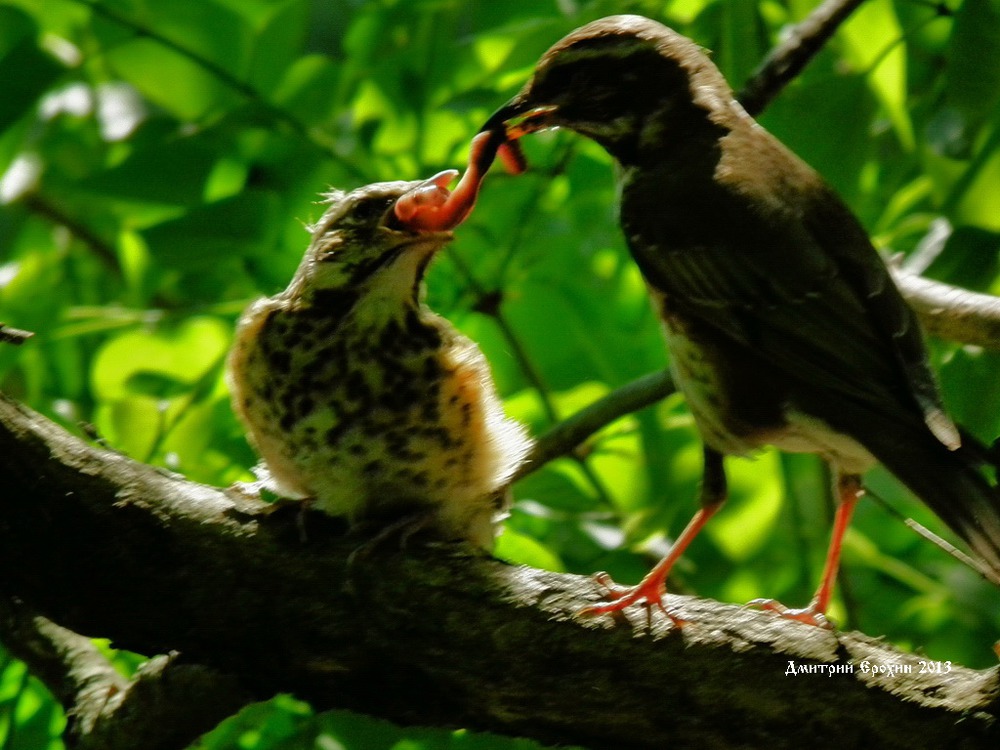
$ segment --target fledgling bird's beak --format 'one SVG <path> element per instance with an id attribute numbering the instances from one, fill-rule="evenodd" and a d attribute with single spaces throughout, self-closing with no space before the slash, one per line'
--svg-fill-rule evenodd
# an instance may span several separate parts
<path id="1" fill-rule="evenodd" d="M 398 199 L 394 207 L 394 213 L 400 227 L 412 232 L 449 232 L 465 220 L 473 208 L 483 179 L 498 151 L 504 144 L 502 133 L 492 131 L 478 133 L 473 139 L 470 149 L 468 168 L 453 192 L 449 192 L 448 186 L 459 174 L 457 170 L 445 170 L 424 181 L 415 188 Z"/>

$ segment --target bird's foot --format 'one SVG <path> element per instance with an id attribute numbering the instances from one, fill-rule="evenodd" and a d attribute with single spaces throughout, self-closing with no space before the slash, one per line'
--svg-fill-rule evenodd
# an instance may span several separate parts
<path id="1" fill-rule="evenodd" d="M 763 610 L 776 613 L 784 618 L 825 629 L 833 629 L 832 623 L 826 618 L 825 614 L 817 605 L 816 601 L 811 602 L 808 607 L 797 609 L 790 608 L 772 599 L 757 599 L 747 602 L 746 607 L 757 607 Z"/>
<path id="2" fill-rule="evenodd" d="M 436 517 L 432 510 L 422 509 L 381 526 L 377 521 L 369 520 L 356 522 L 353 531 L 359 536 L 367 538 L 349 554 L 347 562 L 349 569 L 358 562 L 370 556 L 390 541 L 395 540 L 397 550 L 405 551 L 413 537 L 431 526 Z"/>
<path id="3" fill-rule="evenodd" d="M 237 481 L 231 484 L 225 491 L 230 493 L 234 493 L 248 499 L 256 500 L 260 500 L 262 490 L 265 489 L 265 483 L 259 480 L 252 482 Z"/>
<path id="4" fill-rule="evenodd" d="M 666 593 L 662 577 L 649 575 L 635 586 L 619 586 L 605 571 L 593 574 L 593 580 L 604 589 L 604 597 L 610 601 L 606 603 L 589 605 L 578 611 L 578 616 L 595 616 L 619 612 L 634 604 L 639 604 L 646 607 L 659 609 L 676 626 L 681 627 L 685 621 L 673 615 L 667 610 L 663 601 Z"/>

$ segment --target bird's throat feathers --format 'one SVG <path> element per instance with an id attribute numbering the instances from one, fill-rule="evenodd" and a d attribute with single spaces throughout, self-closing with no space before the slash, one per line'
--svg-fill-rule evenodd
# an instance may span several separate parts
<path id="1" fill-rule="evenodd" d="M 299 309 L 308 309 L 318 316 L 327 316 L 338 322 L 349 315 L 364 325 L 379 325 L 406 315 L 407 311 L 419 308 L 425 295 L 424 275 L 441 243 L 414 242 L 400 245 L 371 260 L 357 263 L 340 263 L 318 260 L 315 254 L 306 257 L 292 282 L 282 295 L 286 302 Z"/>

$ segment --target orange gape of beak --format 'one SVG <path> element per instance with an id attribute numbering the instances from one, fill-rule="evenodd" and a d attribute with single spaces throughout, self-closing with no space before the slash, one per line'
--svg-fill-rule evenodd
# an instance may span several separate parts
<path id="1" fill-rule="evenodd" d="M 446 188 L 459 173 L 455 170 L 446 170 L 432 177 L 397 201 L 394 212 L 403 229 L 414 231 L 449 231 L 461 224 L 473 209 L 481 183 L 494 160 L 498 158 L 510 174 L 521 174 L 528 166 L 516 140 L 526 134 L 551 127 L 545 119 L 555 111 L 555 107 L 545 106 L 536 108 L 522 115 L 513 114 L 508 120 L 497 120 L 497 124 L 477 134 L 472 140 L 467 170 L 452 193 Z"/>
<path id="2" fill-rule="evenodd" d="M 446 188 L 459 174 L 457 170 L 445 170 L 430 178 L 413 190 L 399 198 L 394 207 L 395 215 L 404 229 L 412 231 L 449 231 L 461 224 L 473 209 L 481 183 L 493 161 L 498 155 L 508 170 L 515 174 L 523 171 L 525 165 L 519 149 L 502 139 L 506 136 L 500 131 L 490 131 L 478 134 L 472 141 L 467 170 L 452 193 Z"/>

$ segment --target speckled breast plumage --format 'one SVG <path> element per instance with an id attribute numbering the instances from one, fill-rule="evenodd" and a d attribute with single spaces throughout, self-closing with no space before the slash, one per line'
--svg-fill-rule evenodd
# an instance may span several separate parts
<path id="1" fill-rule="evenodd" d="M 383 320 L 371 319 L 364 305 L 345 296 L 329 296 L 312 304 L 280 296 L 258 302 L 244 315 L 230 362 L 235 404 L 268 468 L 274 491 L 286 496 L 314 498 L 319 509 L 352 517 L 389 515 L 402 505 L 440 506 L 438 525 L 461 536 L 462 529 L 472 526 L 474 540 L 488 547 L 494 517 L 502 508 L 507 483 L 529 444 L 521 426 L 505 418 L 486 361 L 476 345 L 423 305 L 408 306 Z"/>

